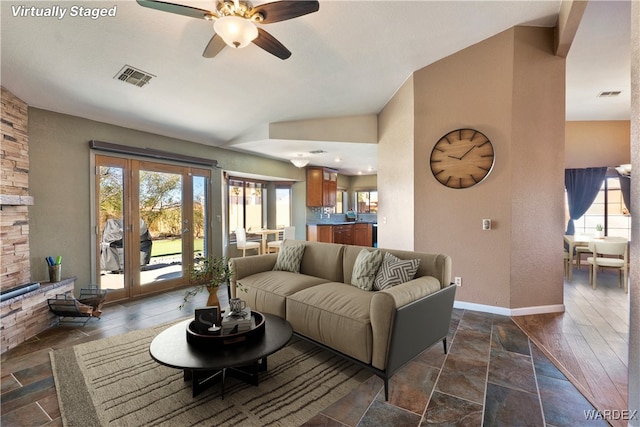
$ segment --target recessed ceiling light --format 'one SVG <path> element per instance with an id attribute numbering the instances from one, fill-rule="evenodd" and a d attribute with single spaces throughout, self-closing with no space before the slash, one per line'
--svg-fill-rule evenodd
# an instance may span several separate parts
<path id="1" fill-rule="evenodd" d="M 335 160 L 335 162 L 339 162 L 338 163 L 342 161 L 343 160 L 339 157 L 336 157 Z"/>

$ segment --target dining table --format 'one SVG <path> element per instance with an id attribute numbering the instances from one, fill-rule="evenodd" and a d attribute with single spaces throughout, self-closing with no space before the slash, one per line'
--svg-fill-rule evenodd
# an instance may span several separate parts
<path id="1" fill-rule="evenodd" d="M 570 283 L 572 282 L 574 259 L 574 254 L 576 246 L 588 246 L 589 242 L 595 238 L 595 237 L 591 235 L 579 234 L 573 235 L 564 235 L 564 242 L 568 245 L 569 259 L 569 263 L 568 280 Z"/>
<path id="2" fill-rule="evenodd" d="M 585 234 L 577 234 L 573 235 L 564 235 L 564 242 L 568 245 L 569 259 L 569 263 L 568 280 L 570 284 L 572 282 L 574 259 L 574 251 L 577 246 L 589 246 L 589 243 L 593 241 L 616 240 L 626 240 L 625 238 L 617 237 L 597 237 L 593 235 Z"/>
<path id="3" fill-rule="evenodd" d="M 279 241 L 279 234 L 284 231 L 282 230 L 284 229 L 261 229 L 259 230 L 251 231 L 252 233 L 261 234 L 262 237 L 261 242 L 261 253 L 266 255 L 268 235 L 276 235 L 275 239 Z"/>

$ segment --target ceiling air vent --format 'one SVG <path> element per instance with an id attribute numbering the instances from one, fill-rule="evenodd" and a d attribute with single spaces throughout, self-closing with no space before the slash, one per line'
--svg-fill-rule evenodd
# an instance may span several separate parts
<path id="1" fill-rule="evenodd" d="M 315 150 L 309 151 L 310 154 L 322 154 L 327 152 L 321 149 L 317 149 Z"/>
<path id="2" fill-rule="evenodd" d="M 142 87 L 149 83 L 152 77 L 156 77 L 156 76 L 138 69 L 129 65 L 125 65 L 114 77 L 114 78 L 119 80 L 133 85 L 138 87 Z"/>
<path id="3" fill-rule="evenodd" d="M 603 91 L 598 94 L 598 97 L 615 97 L 619 95 L 620 95 L 621 91 Z"/>

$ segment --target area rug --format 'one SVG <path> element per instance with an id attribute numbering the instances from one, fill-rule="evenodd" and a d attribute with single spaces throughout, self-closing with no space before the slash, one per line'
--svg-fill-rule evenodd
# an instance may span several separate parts
<path id="1" fill-rule="evenodd" d="M 232 378 L 226 379 L 224 400 L 221 399 L 219 383 L 193 398 L 190 382 L 184 382 L 182 371 L 159 365 L 149 356 L 149 344 L 156 335 L 168 326 L 164 325 L 128 333 L 59 350 L 53 350 L 50 354 L 62 420 L 65 426 L 292 426 L 302 424 L 345 395 L 372 375 L 366 370 L 310 343 L 295 338 L 285 348 L 268 357 L 268 372 L 262 373 L 259 386 L 248 385 Z"/>

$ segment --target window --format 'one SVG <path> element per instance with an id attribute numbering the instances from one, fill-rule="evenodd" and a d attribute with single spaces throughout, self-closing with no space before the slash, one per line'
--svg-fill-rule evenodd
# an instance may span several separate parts
<path id="1" fill-rule="evenodd" d="M 575 229 L 576 233 L 594 234 L 597 224 L 602 225 L 606 236 L 616 236 L 631 239 L 631 216 L 624 203 L 619 181 L 619 177 L 606 177 L 598 195 L 592 205 L 582 217 L 574 221 Z M 566 217 L 568 222 L 568 204 L 565 196 L 565 203 Z"/>
<path id="2" fill-rule="evenodd" d="M 291 184 L 276 184 L 276 223 L 275 221 L 276 228 L 283 228 L 291 225 L 291 197 L 292 189 Z"/>
<path id="3" fill-rule="evenodd" d="M 357 204 L 356 209 L 358 213 L 377 213 L 378 200 L 378 196 L 377 191 L 357 191 L 356 194 L 356 198 Z"/>
<path id="4" fill-rule="evenodd" d="M 248 238 L 256 236 L 251 236 L 251 230 L 259 230 L 263 228 L 263 200 L 266 193 L 266 187 L 263 182 L 245 179 L 235 178 L 230 178 L 228 182 L 228 196 L 229 200 L 228 205 L 229 228 L 230 240 L 235 242 L 235 229 L 244 227 L 247 232 Z"/>
<path id="5" fill-rule="evenodd" d="M 171 164 L 120 157 L 95 155 L 95 207 L 96 241 L 94 259 L 99 269 L 94 279 L 101 289 L 109 289 L 109 299 L 123 299 L 184 286 L 185 281 L 184 272 L 189 271 L 195 260 L 211 250 L 211 233 L 209 216 L 211 208 L 210 191 L 210 170 L 183 165 Z"/>
<path id="6" fill-rule="evenodd" d="M 337 192 L 336 196 L 336 200 L 335 213 L 346 213 L 346 208 L 345 203 L 347 199 L 347 192 L 341 189 L 338 189 Z"/>

